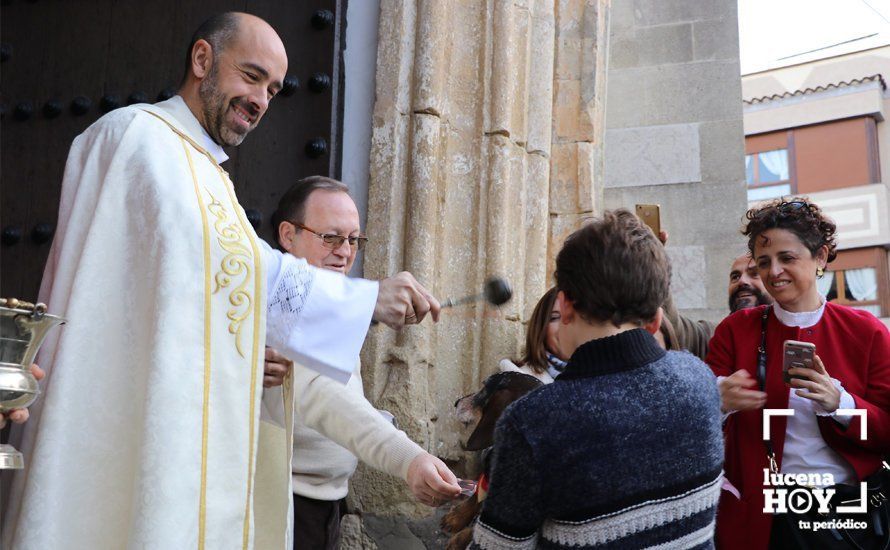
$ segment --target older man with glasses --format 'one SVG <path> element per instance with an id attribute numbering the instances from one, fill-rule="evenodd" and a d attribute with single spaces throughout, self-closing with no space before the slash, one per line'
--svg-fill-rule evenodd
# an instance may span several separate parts
<path id="1" fill-rule="evenodd" d="M 348 490 L 348 481 L 357 466 L 357 457 L 373 467 L 406 480 L 414 496 L 426 504 L 437 505 L 454 496 L 455 477 L 439 459 L 426 452 L 400 431 L 364 398 L 359 361 L 357 357 L 355 371 L 345 387 L 296 364 L 294 368 L 298 412 L 295 424 L 292 469 L 294 497 L 294 548 L 310 550 L 337 549 L 342 506 Z M 272 218 L 279 248 L 305 260 L 311 265 L 345 274 L 349 273 L 358 252 L 368 240 L 361 232 L 358 211 L 346 185 L 330 178 L 314 176 L 299 181 L 283 196 Z M 287 361 L 270 348 L 267 352 L 267 383 L 274 384 L 287 370 Z"/>

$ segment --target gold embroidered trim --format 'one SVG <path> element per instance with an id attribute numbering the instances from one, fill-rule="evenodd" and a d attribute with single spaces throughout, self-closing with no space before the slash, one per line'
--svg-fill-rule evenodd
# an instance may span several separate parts
<path id="1" fill-rule="evenodd" d="M 228 328 L 229 333 L 235 336 L 235 345 L 238 352 L 242 357 L 246 357 L 241 345 L 241 334 L 244 321 L 251 316 L 253 301 L 249 288 L 253 271 L 253 261 L 256 253 L 252 254 L 245 244 L 245 232 L 236 219 L 230 222 L 228 212 L 222 204 L 205 188 L 211 199 L 208 209 L 215 217 L 214 228 L 217 234 L 217 242 L 226 253 L 214 278 L 215 282 L 214 294 L 232 284 L 233 280 L 244 277 L 229 295 L 229 303 L 233 306 L 226 314 L 230 322 Z"/>
<path id="2" fill-rule="evenodd" d="M 207 212 L 200 191 L 191 155 L 187 146 L 186 140 L 182 139 L 182 143 L 188 162 L 201 215 L 203 231 L 204 289 L 204 377 L 202 417 L 201 474 L 199 509 L 198 550 L 204 550 L 206 530 L 206 501 L 209 423 L 209 405 L 211 374 L 211 286 L 210 267 L 211 259 Z"/>
<path id="3" fill-rule="evenodd" d="M 248 290 L 251 276 L 255 270 L 251 269 L 252 264 L 258 264 L 257 256 L 259 252 L 248 231 L 244 229 L 243 223 L 239 224 L 240 219 L 230 222 L 228 212 L 222 204 L 205 188 L 211 199 L 208 209 L 216 218 L 214 229 L 218 236 L 217 241 L 226 254 L 221 263 L 220 269 L 213 278 L 216 284 L 213 294 L 229 286 L 234 279 L 243 275 L 243 281 L 229 294 L 229 302 L 233 307 L 226 313 L 229 320 L 228 332 L 235 337 L 235 347 L 241 357 L 246 357 L 241 344 L 241 334 L 243 323 L 251 314 L 254 301 Z M 221 175 L 225 189 L 229 189 L 231 184 L 227 178 L 226 173 L 216 161 L 211 154 L 161 116 L 149 110 L 144 110 L 162 121 L 182 139 L 208 158 Z M 237 198 L 230 192 L 231 204 L 237 205 Z M 253 250 L 252 256 L 244 241 L 248 242 Z"/>
<path id="4" fill-rule="evenodd" d="M 250 405 L 249 412 L 249 440 L 248 483 L 243 531 L 243 550 L 247 550 L 249 546 L 250 524 L 256 446 L 255 439 L 256 419 L 257 375 L 258 365 L 261 360 L 260 353 L 260 341 L 259 337 L 261 329 L 260 322 L 261 313 L 259 300 L 255 300 L 254 308 L 253 342 L 251 360 L 251 377 L 249 399 Z M 260 252 L 253 232 L 248 230 L 249 225 L 243 212 L 237 205 L 237 199 L 234 194 L 233 186 L 226 173 L 221 168 L 219 172 L 232 204 L 236 205 L 236 214 L 251 246 L 255 265 L 255 296 L 262 296 L 264 280 L 260 258 Z"/>

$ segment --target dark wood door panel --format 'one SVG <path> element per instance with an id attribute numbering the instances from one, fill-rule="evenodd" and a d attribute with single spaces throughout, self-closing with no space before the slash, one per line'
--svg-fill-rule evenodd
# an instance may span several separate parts
<path id="1" fill-rule="evenodd" d="M 291 96 L 276 98 L 259 126 L 239 148 L 229 150 L 230 160 L 224 165 L 231 175 L 243 206 L 260 212 L 264 221 L 259 233 L 270 241 L 268 218 L 281 194 L 297 179 L 311 174 L 339 175 L 340 122 L 336 99 L 341 83 L 336 80 L 342 46 L 338 33 L 345 18 L 346 0 L 256 0 L 250 1 L 202 0 L 183 2 L 175 0 L 12 0 L 3 4 L 0 19 L 0 40 L 12 47 L 12 55 L 0 65 L 0 100 L 5 108 L 0 124 L 0 225 L 4 230 L 17 227 L 23 236 L 16 244 L 0 246 L 0 295 L 35 299 L 50 243 L 37 243 L 30 237 L 37 224 L 55 225 L 64 164 L 72 139 L 103 114 L 103 98 L 126 106 L 129 97 L 142 95 L 153 103 L 163 90 L 175 89 L 181 79 L 187 45 L 194 29 L 210 15 L 227 10 L 241 10 L 261 16 L 277 29 L 286 46 L 289 60 L 288 74 L 297 77 L 300 85 Z M 327 143 L 327 152 L 314 159 L 306 154 L 307 143 L 318 138 Z M 333 13 L 331 25 L 313 26 L 313 15 L 320 9 Z M 73 114 L 71 104 L 76 97 L 88 98 L 90 105 L 85 114 Z M 30 101 L 32 115 L 24 121 L 17 118 L 15 108 Z M 314 74 L 327 75 L 328 87 L 309 86 Z M 42 111 L 49 101 L 62 112 Z"/>

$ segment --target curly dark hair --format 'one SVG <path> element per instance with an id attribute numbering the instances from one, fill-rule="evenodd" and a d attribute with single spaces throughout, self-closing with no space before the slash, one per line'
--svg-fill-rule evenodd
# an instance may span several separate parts
<path id="1" fill-rule="evenodd" d="M 748 248 L 753 256 L 757 237 L 771 229 L 785 229 L 795 234 L 814 257 L 822 246 L 828 246 L 828 263 L 836 259 L 836 225 L 832 220 L 825 216 L 819 206 L 804 197 L 793 197 L 788 199 L 777 199 L 748 210 L 745 217 L 747 221 L 741 233 L 748 237 Z"/>
<path id="2" fill-rule="evenodd" d="M 582 318 L 588 321 L 612 322 L 616 327 L 629 322 L 641 325 L 652 320 L 668 295 L 671 269 L 664 247 L 649 228 L 634 214 L 624 209 L 609 211 L 569 236 L 557 257 L 555 277 L 558 289 L 564 292 Z"/>

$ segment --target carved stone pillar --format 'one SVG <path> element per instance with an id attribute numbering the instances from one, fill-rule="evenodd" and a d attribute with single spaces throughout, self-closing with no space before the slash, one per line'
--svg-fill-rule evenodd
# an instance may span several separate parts
<path id="1" fill-rule="evenodd" d="M 376 406 L 392 411 L 409 435 L 432 453 L 460 466 L 468 457 L 460 449 L 460 428 L 451 411 L 456 398 L 477 389 L 484 378 L 496 371 L 499 358 L 518 356 L 524 343 L 525 325 L 539 297 L 546 291 L 553 258 L 565 236 L 598 206 L 600 197 L 608 0 L 381 0 L 381 6 L 370 175 L 367 231 L 371 238 L 364 261 L 365 275 L 375 279 L 408 269 L 439 298 L 479 293 L 488 275 L 504 276 L 514 288 L 513 301 L 496 310 L 473 304 L 445 311 L 438 325 L 428 321 L 397 334 L 383 327 L 373 328 L 362 355 L 366 392 Z M 362 467 L 353 482 L 364 511 L 387 514 L 423 514 L 400 482 Z"/>

